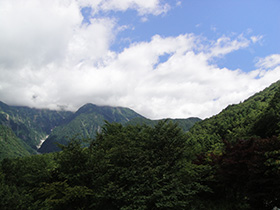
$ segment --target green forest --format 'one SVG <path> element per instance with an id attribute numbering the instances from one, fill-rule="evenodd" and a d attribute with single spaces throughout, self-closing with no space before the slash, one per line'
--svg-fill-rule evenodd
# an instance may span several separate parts
<path id="1" fill-rule="evenodd" d="M 68 143 L 59 145 L 61 151 L 44 154 L 26 155 L 19 157 L 4 158 L 0 164 L 0 209 L 35 209 L 63 209 L 138 210 L 162 209 L 213 210 L 271 210 L 275 207 L 280 207 L 280 82 L 277 82 L 239 104 L 227 106 L 220 114 L 196 123 L 188 132 L 184 131 L 175 121 L 163 120 L 152 124 L 140 123 L 123 124 L 107 121 L 94 137 L 85 138 L 70 137 Z M 17 140 L 16 136 L 8 135 L 11 130 L 5 129 L 1 134 L 1 139 L 10 138 L 12 142 Z"/>

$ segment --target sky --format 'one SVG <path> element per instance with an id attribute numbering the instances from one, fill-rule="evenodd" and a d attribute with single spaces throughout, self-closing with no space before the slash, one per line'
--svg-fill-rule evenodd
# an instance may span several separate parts
<path id="1" fill-rule="evenodd" d="M 0 101 L 8 104 L 41 108 L 76 111 L 79 107 L 87 103 L 102 105 L 127 107 L 150 119 L 199 117 L 203 119 L 217 114 L 229 105 L 239 103 L 280 79 L 280 0 L 274 0 L 108 0 L 0 0 Z"/>

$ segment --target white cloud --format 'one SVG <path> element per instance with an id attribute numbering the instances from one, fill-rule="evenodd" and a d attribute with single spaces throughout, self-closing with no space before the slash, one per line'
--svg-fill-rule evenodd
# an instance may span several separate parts
<path id="1" fill-rule="evenodd" d="M 43 1 L 31 0 L 25 1 L 15 0 L 9 1 L 2 0 L 0 3 L 1 12 L 0 10 L 0 61 L 1 65 L 7 68 L 25 66 L 23 65 L 31 64 L 37 66 L 43 65 L 63 58 L 68 42 L 71 37 L 72 30 L 80 24 L 82 17 L 77 6 L 73 3 L 66 4 L 62 1 Z"/>
<path id="2" fill-rule="evenodd" d="M 182 2 L 181 1 L 177 1 L 176 4 L 176 6 L 181 6 L 182 4 Z"/>
<path id="3" fill-rule="evenodd" d="M 235 39 L 236 40 L 231 40 L 229 37 L 223 36 L 217 40 L 214 46 L 211 46 L 211 51 L 209 55 L 210 55 L 211 57 L 222 56 L 236 50 L 238 50 L 242 48 L 248 47 L 250 43 L 248 39 L 244 38 L 242 34 Z"/>
<path id="4" fill-rule="evenodd" d="M 79 5 L 84 6 L 91 6 L 94 14 L 99 12 L 100 11 L 108 11 L 112 10 L 117 11 L 125 11 L 129 9 L 132 9 L 137 11 L 140 16 L 148 14 L 159 15 L 163 13 L 166 13 L 170 8 L 171 7 L 167 4 L 163 4 L 161 0 L 150 0 L 146 1 L 140 0 L 94 0 L 96 1 L 90 0 L 78 0 Z"/>
<path id="5" fill-rule="evenodd" d="M 256 65 L 258 67 L 267 69 L 274 68 L 280 65 L 280 54 L 275 54 L 268 56 L 264 58 L 260 58 Z"/>
<path id="6" fill-rule="evenodd" d="M 98 9 L 112 10 L 136 9 L 140 15 L 149 13 L 157 15 L 165 11 L 167 7 L 159 1 L 128 1 L 123 1 L 55 0 L 31 0 L 27 1 L 13 0 L 1 0 L 0 5 L 0 31 L 6 33 L 0 33 L 0 100 L 10 104 L 23 105 L 56 109 L 61 106 L 66 106 L 73 111 L 85 103 L 91 102 L 101 105 L 126 106 L 148 117 L 154 118 L 173 117 L 185 117 L 196 116 L 204 118 L 217 113 L 228 104 L 240 102 L 280 78 L 279 55 L 273 55 L 260 59 L 256 70 L 246 74 L 240 70 L 232 70 L 225 68 L 221 68 L 211 64 L 212 59 L 246 47 L 256 42 L 257 38 L 247 38 L 241 35 L 235 38 L 223 36 L 213 42 L 193 34 L 187 34 L 171 37 L 153 36 L 150 41 L 134 43 L 119 53 L 111 51 L 110 47 L 120 29 L 117 22 L 114 18 L 102 17 L 90 19 L 91 25 L 82 25 L 83 18 L 80 12 L 80 5 L 91 5 Z M 160 61 L 160 56 L 168 56 L 166 61 Z"/>
<path id="7" fill-rule="evenodd" d="M 102 19 L 92 19 L 90 25 L 83 25 L 78 27 L 72 32 L 72 36 L 69 41 L 67 50 L 66 54 L 67 58 L 70 63 L 70 65 L 74 65 L 78 63 L 84 64 L 88 62 L 92 65 L 94 63 L 98 63 L 99 60 L 105 57 L 108 53 L 110 45 L 114 38 L 113 31 L 115 24 L 114 20 L 110 19 Z"/>
<path id="8" fill-rule="evenodd" d="M 251 36 L 251 39 L 253 43 L 254 43 L 258 42 L 263 39 L 263 36 L 261 35 L 257 35 L 259 36 Z"/>

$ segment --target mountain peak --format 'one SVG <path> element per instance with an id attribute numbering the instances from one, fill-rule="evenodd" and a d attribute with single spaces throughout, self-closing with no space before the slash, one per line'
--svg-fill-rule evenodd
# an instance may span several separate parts
<path id="1" fill-rule="evenodd" d="M 88 103 L 84 105 L 77 110 L 76 114 L 79 114 L 91 112 L 96 109 L 98 108 L 98 106 L 94 104 L 90 103 Z"/>

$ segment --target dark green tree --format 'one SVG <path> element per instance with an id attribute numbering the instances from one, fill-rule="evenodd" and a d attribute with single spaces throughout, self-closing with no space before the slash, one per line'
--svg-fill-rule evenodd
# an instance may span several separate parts
<path id="1" fill-rule="evenodd" d="M 269 103 L 269 105 L 262 115 L 260 116 L 254 126 L 253 125 L 252 133 L 259 136 L 263 138 L 272 137 L 273 135 L 278 136 L 280 135 L 280 85 L 274 95 L 274 96 Z"/>
<path id="2" fill-rule="evenodd" d="M 203 198 L 216 206 L 222 207 L 225 209 L 243 209 L 270 210 L 276 206 L 280 206 L 279 198 L 280 196 L 280 146 L 280 140 L 275 137 L 265 139 L 260 139 L 240 140 L 235 143 L 225 142 L 226 147 L 222 155 L 211 154 L 210 162 L 208 158 L 203 164 L 210 164 L 213 170 L 209 172 L 213 177 L 209 180 L 208 185 L 213 191 L 212 193 L 206 193 Z"/>
<path id="3" fill-rule="evenodd" d="M 106 209 L 191 209 L 194 204 L 195 196 L 200 192 L 207 189 L 199 183 L 200 179 L 199 172 L 200 168 L 191 163 L 192 151 L 187 147 L 185 134 L 177 125 L 161 121 L 155 127 L 141 126 L 123 126 L 119 124 L 106 124 L 102 132 L 98 136 L 91 146 L 97 164 L 101 165 L 94 167 L 99 170 L 94 174 L 98 176 L 93 180 L 95 188 L 100 197 L 98 206 L 100 210 L 106 206 Z"/>

